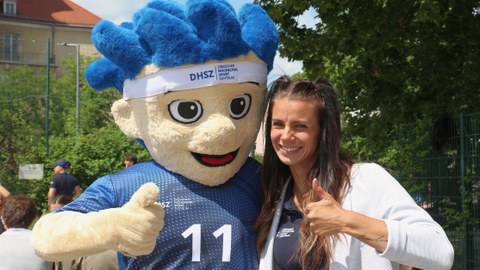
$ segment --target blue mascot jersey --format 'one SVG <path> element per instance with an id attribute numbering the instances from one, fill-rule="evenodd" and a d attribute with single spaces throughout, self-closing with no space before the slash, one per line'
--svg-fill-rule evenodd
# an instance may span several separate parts
<path id="1" fill-rule="evenodd" d="M 199 184 L 182 176 L 169 171 L 154 162 L 140 163 L 114 174 L 105 176 L 94 182 L 80 197 L 60 210 L 65 211 L 90 212 L 111 208 L 120 207 L 126 203 L 140 186 L 147 182 L 153 182 L 160 188 L 159 203 L 165 208 L 165 225 L 158 238 L 155 249 L 151 254 L 134 258 L 124 257 L 124 261 L 128 269 L 257 269 L 258 265 L 255 247 L 255 235 L 253 227 L 261 207 L 260 165 L 254 160 L 249 158 L 239 172 L 224 184 L 216 187 L 210 187 Z"/>

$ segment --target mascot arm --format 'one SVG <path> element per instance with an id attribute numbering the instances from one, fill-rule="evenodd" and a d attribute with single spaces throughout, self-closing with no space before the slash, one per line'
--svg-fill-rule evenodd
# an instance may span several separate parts
<path id="1" fill-rule="evenodd" d="M 39 219 L 33 229 L 32 244 L 38 256 L 50 261 L 57 261 L 76 258 L 98 253 L 110 249 L 122 252 L 127 255 L 132 256 L 146 255 L 152 252 L 155 246 L 158 235 L 164 224 L 164 209 L 156 202 L 159 195 L 159 188 L 154 183 L 146 183 L 131 197 L 129 202 L 122 207 L 103 210 L 97 212 L 83 213 L 68 211 L 48 214 Z"/>

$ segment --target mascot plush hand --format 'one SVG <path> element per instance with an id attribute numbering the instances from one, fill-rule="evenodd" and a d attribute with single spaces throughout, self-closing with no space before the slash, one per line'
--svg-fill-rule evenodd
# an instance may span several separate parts
<path id="1" fill-rule="evenodd" d="M 172 1 L 156 0 L 134 14 L 132 23 L 124 23 L 118 26 L 108 21 L 101 21 L 92 32 L 93 43 L 104 57 L 91 64 L 85 74 L 90 86 L 99 90 L 111 87 L 117 88 L 124 96 L 112 105 L 112 113 L 117 124 L 126 135 L 137 140 L 149 151 L 154 161 L 137 164 L 120 172 L 99 178 L 76 200 L 59 211 L 43 216 L 33 228 L 33 246 L 41 257 L 55 261 L 98 253 L 110 249 L 129 255 L 122 258 L 128 269 L 257 269 L 257 263 L 253 227 L 261 206 L 259 164 L 248 156 L 257 135 L 263 113 L 266 79 L 271 69 L 278 43 L 278 35 L 274 24 L 264 10 L 253 4 L 243 5 L 237 16 L 230 4 L 222 0 L 190 0 L 184 7 Z"/>

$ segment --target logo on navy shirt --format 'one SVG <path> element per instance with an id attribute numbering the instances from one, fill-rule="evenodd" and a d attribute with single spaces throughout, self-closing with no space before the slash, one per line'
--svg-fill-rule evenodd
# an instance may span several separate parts
<path id="1" fill-rule="evenodd" d="M 175 210 L 188 210 L 193 203 L 193 200 L 190 198 L 174 198 L 173 205 Z"/>
<path id="2" fill-rule="evenodd" d="M 171 202 L 169 201 L 165 202 L 161 202 L 159 203 L 162 207 L 163 208 L 170 208 L 171 204 Z"/>
<path id="3" fill-rule="evenodd" d="M 283 238 L 292 236 L 293 233 L 294 235 L 294 228 L 282 228 L 281 230 L 277 232 L 276 238 Z"/>

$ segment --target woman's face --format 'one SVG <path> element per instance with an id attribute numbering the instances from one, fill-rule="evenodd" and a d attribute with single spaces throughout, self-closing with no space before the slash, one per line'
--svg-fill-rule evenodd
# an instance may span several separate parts
<path id="1" fill-rule="evenodd" d="M 303 168 L 309 171 L 315 161 L 318 142 L 320 136 L 319 115 L 318 109 L 315 103 L 311 101 L 301 100 L 297 100 L 286 98 L 282 98 L 275 101 L 272 108 L 272 123 L 270 136 L 275 151 L 281 162 L 293 168 Z"/>

